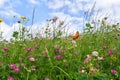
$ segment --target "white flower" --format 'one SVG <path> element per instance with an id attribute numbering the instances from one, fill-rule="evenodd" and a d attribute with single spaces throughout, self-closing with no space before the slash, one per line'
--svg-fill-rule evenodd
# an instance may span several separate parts
<path id="1" fill-rule="evenodd" d="M 99 53 L 97 51 L 93 51 L 92 54 L 92 56 L 96 56 L 97 57 Z"/>

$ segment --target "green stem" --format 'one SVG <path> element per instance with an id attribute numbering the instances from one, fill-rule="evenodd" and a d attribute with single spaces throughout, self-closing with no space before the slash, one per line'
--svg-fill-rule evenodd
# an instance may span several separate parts
<path id="1" fill-rule="evenodd" d="M 29 71 L 27 74 L 27 80 L 29 80 Z"/>
<path id="2" fill-rule="evenodd" d="M 60 70 L 69 77 L 70 80 L 72 80 L 68 73 L 66 72 L 61 68 L 57 66 L 54 66 Z"/>
<path id="3" fill-rule="evenodd" d="M 50 57 L 49 53 L 47 48 L 45 48 L 46 50 L 46 54 L 47 52 L 48 59 L 51 65 L 53 66 L 53 64 Z"/>

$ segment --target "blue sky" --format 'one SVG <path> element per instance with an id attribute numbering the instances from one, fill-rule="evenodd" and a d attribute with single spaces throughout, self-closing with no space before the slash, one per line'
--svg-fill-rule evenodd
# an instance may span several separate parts
<path id="1" fill-rule="evenodd" d="M 49 19 L 53 17 L 54 16 L 58 16 L 60 20 L 62 20 L 66 19 L 66 22 L 68 22 L 72 24 L 71 30 L 70 31 L 72 32 L 78 30 L 82 30 L 83 20 L 83 15 L 85 11 L 87 11 L 92 8 L 93 5 L 95 1 L 96 1 L 96 5 L 94 10 L 94 14 L 93 15 L 97 14 L 98 10 L 99 12 L 99 14 L 97 16 L 98 19 L 105 17 L 106 15 L 113 21 L 119 21 L 120 17 L 119 15 L 120 13 L 120 0 L 4 0 L 0 0 L 0 19 L 1 17 L 4 21 L 4 24 L 3 22 L 1 27 L 4 34 L 2 34 L 6 37 L 10 37 L 9 34 L 10 33 L 12 34 L 13 25 L 16 25 L 17 27 L 17 23 L 14 22 L 18 22 L 16 21 L 20 20 L 19 16 L 24 16 L 31 21 L 28 21 L 27 26 L 30 26 L 32 18 L 32 14 L 34 7 L 35 9 L 34 25 L 35 29 L 34 28 L 35 32 L 38 27 L 36 29 L 36 26 L 43 26 L 41 25 L 45 24 L 46 19 Z M 13 18 L 13 16 L 16 16 L 16 19 Z M 94 20 L 94 17 L 93 18 Z"/>

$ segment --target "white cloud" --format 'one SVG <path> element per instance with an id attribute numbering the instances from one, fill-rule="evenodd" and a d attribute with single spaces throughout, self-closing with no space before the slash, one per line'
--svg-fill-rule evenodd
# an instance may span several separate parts
<path id="1" fill-rule="evenodd" d="M 0 0 L 0 8 L 2 5 L 3 7 L 5 3 L 9 1 L 10 0 Z"/>
<path id="2" fill-rule="evenodd" d="M 28 0 L 31 4 L 36 5 L 40 4 L 39 3 L 39 0 Z"/>
<path id="3" fill-rule="evenodd" d="M 20 16 L 20 14 L 11 9 L 4 9 L 6 10 L 1 10 L 0 13 L 1 15 L 7 17 L 5 18 L 9 18 L 15 16 Z"/>
<path id="4" fill-rule="evenodd" d="M 9 18 L 15 16 L 20 16 L 20 14 L 15 11 L 14 8 L 16 6 L 19 4 L 21 4 L 20 0 L 13 2 L 9 1 L 11 0 L 0 0 L 0 5 L 1 4 L 3 4 L 0 8 L 0 13 L 1 15 L 0 16 L 7 18 Z M 8 5 L 6 5 L 7 2 Z M 10 2 L 11 2 L 11 3 L 10 4 Z M 2 1 L 2 3 L 1 2 Z"/>

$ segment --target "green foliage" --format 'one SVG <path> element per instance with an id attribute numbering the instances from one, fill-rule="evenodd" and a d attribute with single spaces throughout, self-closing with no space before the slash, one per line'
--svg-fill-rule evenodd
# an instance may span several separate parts
<path id="1" fill-rule="evenodd" d="M 43 39 L 36 37 L 32 39 L 28 40 L 25 40 L 27 35 L 26 36 L 27 31 L 25 27 L 20 27 L 20 31 L 15 31 L 12 36 L 16 39 L 22 39 L 20 40 L 14 40 L 11 42 L 1 41 L 0 46 L 0 79 L 5 80 L 7 80 L 8 77 L 12 77 L 16 80 L 42 80 L 46 79 L 55 80 L 111 80 L 111 79 L 115 80 L 119 80 L 120 78 L 120 62 L 119 64 L 120 56 L 120 49 L 119 51 L 120 43 L 120 35 L 119 37 L 120 32 L 118 28 L 120 26 L 117 24 L 108 24 L 107 27 L 101 23 L 101 25 L 96 31 L 95 26 L 91 27 L 91 23 L 87 23 L 86 26 L 88 31 L 79 35 L 81 36 L 75 41 L 77 46 L 73 46 L 72 47 L 73 43 L 69 37 L 65 38 L 63 38 L 59 37 L 63 34 L 60 28 L 56 30 L 55 33 L 54 39 L 44 38 Z M 16 64 L 14 68 L 10 68 L 12 64 Z M 16 68 L 20 69 L 16 72 L 15 70 Z M 54 24 L 56 20 L 52 20 L 55 21 L 50 24 Z M 49 37 L 54 35 L 50 33 Z M 115 27 L 112 30 L 111 27 Z M 46 33 L 46 34 L 48 38 L 48 34 Z M 96 54 L 98 55 L 96 57 L 95 53 Z"/>

